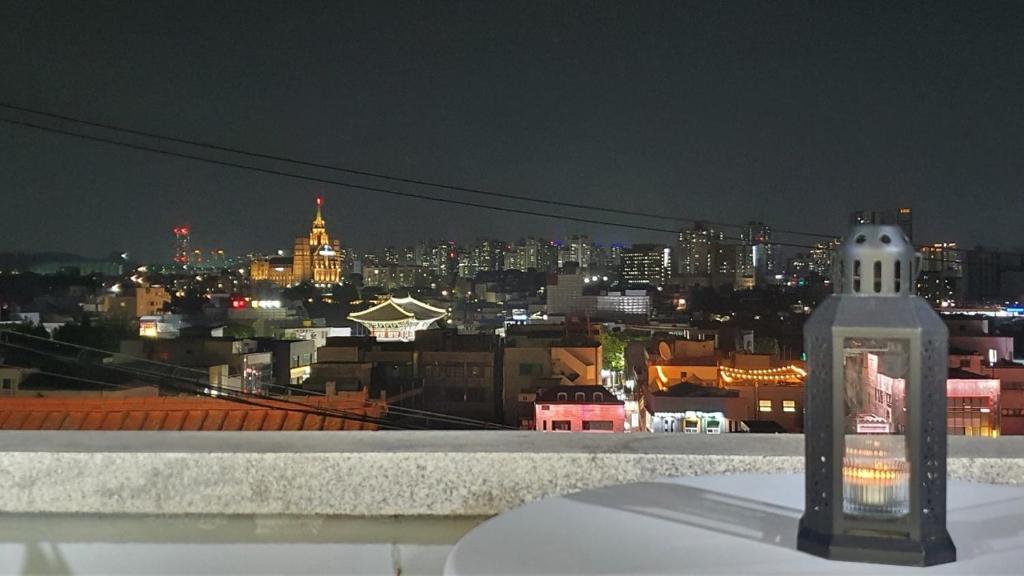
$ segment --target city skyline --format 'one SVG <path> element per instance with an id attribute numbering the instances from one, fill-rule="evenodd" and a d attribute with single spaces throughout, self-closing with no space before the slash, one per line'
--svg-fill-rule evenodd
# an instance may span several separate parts
<path id="1" fill-rule="evenodd" d="M 741 224 L 756 218 L 777 228 L 843 234 L 850 211 L 914 206 L 920 241 L 1020 249 L 1020 239 L 1004 215 L 1024 209 L 1020 173 L 1011 155 L 1022 143 L 1021 10 L 1002 6 L 938 5 L 693 4 L 425 5 L 332 5 L 300 12 L 268 5 L 239 14 L 229 7 L 199 4 L 93 7 L 40 3 L 0 7 L 7 46 L 0 70 L 8 80 L 0 101 L 138 129 L 389 174 L 521 195 Z M 476 210 L 325 186 L 171 158 L 4 124 L 0 137 L 6 172 L 6 209 L 25 216 L 9 223 L 7 250 L 69 250 L 93 255 L 130 249 L 144 261 L 163 258 L 166 242 L 161 232 L 188 223 L 203 242 L 233 253 L 285 245 L 294 223 L 306 220 L 306 199 L 320 194 L 336 209 L 333 220 L 343 246 L 401 244 L 438 234 L 463 242 L 479 236 L 563 238 L 580 233 L 627 243 L 673 242 L 667 235 Z M 392 188 L 474 201 L 477 197 L 396 184 Z M 5 109 L 5 118 L 39 120 Z M 361 184 L 382 185 L 371 178 L 348 178 Z M 75 210 L 40 210 L 43 203 Z"/>

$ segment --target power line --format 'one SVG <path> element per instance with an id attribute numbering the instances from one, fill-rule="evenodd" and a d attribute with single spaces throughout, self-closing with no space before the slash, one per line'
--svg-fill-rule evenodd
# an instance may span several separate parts
<path id="1" fill-rule="evenodd" d="M 133 368 L 118 364 L 105 364 L 101 367 L 134 374 L 138 374 L 161 379 L 174 379 L 183 380 L 198 388 L 213 387 L 214 385 L 198 380 L 193 381 L 173 374 L 176 370 L 190 371 L 205 377 L 209 376 L 205 371 L 173 364 L 159 362 L 118 352 L 111 352 L 91 347 L 8 330 L 0 330 L 0 334 L 10 334 L 53 344 L 58 344 L 80 349 L 129 358 L 144 363 L 149 363 L 172 369 L 171 373 L 154 372 Z M 491 428 L 515 430 L 515 428 L 500 424 L 407 407 L 392 405 L 372 399 L 366 399 L 368 404 L 383 406 L 389 412 L 393 412 L 399 415 L 446 423 L 479 426 L 483 428 Z M 13 348 L 64 359 L 65 357 L 54 352 L 48 353 L 38 349 L 11 344 L 8 338 L 0 343 Z M 291 386 L 273 385 L 274 388 L 284 389 L 290 392 L 300 392 L 313 396 L 326 397 L 326 393 Z M 275 401 L 288 403 L 310 408 L 303 404 L 284 399 L 268 398 Z M 353 414 L 339 409 L 322 409 L 348 414 Z M 215 397 L 222 397 L 227 394 L 220 392 Z M 198 392 L 194 389 L 184 391 Z M 181 391 L 181 386 L 174 389 Z M 108 383 L 113 387 L 117 384 Z M 247 401 L 249 396 L 243 396 Z"/>
<path id="2" fill-rule="evenodd" d="M 530 202 L 554 206 L 661 220 L 694 224 L 703 223 L 720 227 L 743 228 L 747 225 L 704 220 L 684 218 L 655 213 L 635 211 L 609 207 L 602 207 L 517 194 L 504 193 L 486 190 L 479 188 L 448 184 L 415 178 L 404 177 L 305 160 L 292 157 L 263 153 L 199 140 L 182 138 L 105 123 L 98 122 L 21 106 L 0 102 L 0 107 L 22 112 L 122 133 L 256 158 L 286 163 L 403 183 L 499 198 Z M 774 229 L 778 233 L 831 239 L 831 235 L 789 230 Z"/>
<path id="3" fill-rule="evenodd" d="M 216 159 L 47 126 L 20 120 L 0 118 L 0 122 L 111 145 L 261 173 L 359 190 L 473 208 L 560 220 L 662 233 L 677 234 L 679 230 L 646 225 L 622 223 L 568 215 L 558 215 L 522 209 L 484 204 L 363 185 Z M 743 228 L 747 225 L 671 217 L 640 212 L 634 212 L 506 194 L 369 172 L 261 153 L 141 131 L 0 103 L 0 107 L 80 123 L 85 125 L 204 148 L 277 161 L 439 188 L 484 194 L 492 196 L 569 207 L 644 217 L 656 217 L 680 222 L 705 223 L 722 227 Z M 775 228 L 774 233 L 834 239 L 840 236 Z M 818 249 L 827 241 L 814 245 L 774 241 L 772 245 L 804 249 Z M 1014 256 L 1023 256 L 1024 252 L 985 250 L 988 254 Z M 939 247 L 946 251 L 963 253 L 973 251 L 965 248 Z M 721 239 L 742 242 L 749 239 L 722 235 Z M 935 248 L 928 244 L 918 244 L 916 248 Z"/>
<path id="4" fill-rule="evenodd" d="M 80 344 L 75 344 L 10 330 L 0 329 L 0 334 L 11 334 L 41 342 L 61 344 L 80 349 L 118 357 L 126 358 L 136 362 L 145 363 L 172 369 L 172 374 L 154 373 L 147 373 L 167 377 L 172 377 L 174 372 L 179 370 L 194 373 L 203 377 L 208 377 L 208 373 L 204 370 L 168 363 L 153 360 L 120 352 L 113 352 Z M 367 401 L 378 403 L 388 407 L 388 411 L 407 411 L 442 417 L 455 423 L 460 420 L 462 423 L 493 427 L 502 426 L 494 423 L 407 407 L 392 405 L 371 399 Z M 289 392 L 300 392 L 314 396 L 326 396 L 326 393 L 292 386 L 273 384 L 274 388 L 283 389 Z M 199 385 L 209 385 L 200 381 Z M 511 429 L 516 429 L 511 427 L 505 427 Z"/>
<path id="5" fill-rule="evenodd" d="M 179 152 L 51 127 L 24 121 L 0 118 L 0 122 L 112 145 L 207 163 L 278 176 L 359 190 L 480 209 L 560 220 L 672 234 L 678 234 L 679 230 L 646 225 L 630 224 L 565 215 L 558 215 L 522 209 L 490 205 L 425 195 L 357 184 L 274 169 L 254 166 Z M 815 248 L 810 245 L 772 241 L 774 245 L 802 248 Z M 740 237 L 723 236 L 723 239 L 743 241 Z"/>
<path id="6" fill-rule="evenodd" d="M 419 409 L 393 405 L 377 400 L 370 399 L 369 402 L 379 404 L 387 407 L 388 411 L 401 415 L 451 423 L 482 426 L 489 429 L 520 430 L 514 427 L 490 422 Z"/>
<path id="7" fill-rule="evenodd" d="M 115 364 L 107 364 L 99 367 L 139 376 L 140 375 L 158 379 L 173 390 L 269 409 L 280 409 L 280 407 L 258 403 L 258 397 L 243 396 L 204 382 L 188 380 L 178 376 L 130 368 Z M 372 424 L 388 429 L 410 430 L 410 427 L 401 427 L 390 424 L 384 419 L 351 412 L 336 408 L 315 407 L 290 400 L 266 398 L 271 401 L 296 406 L 288 410 L 319 416 L 326 416 Z M 0 346 L 18 349 L 54 358 L 65 362 L 82 363 L 80 359 L 73 359 L 61 354 L 13 344 L 7 341 L 0 341 Z M 189 384 L 190 389 L 165 381 L 169 380 L 183 380 Z M 121 386 L 108 382 L 78 378 L 89 382 L 111 386 Z M 59 341 L 51 341 L 69 346 L 76 347 L 75 344 Z M 8 331 L 2 331 L 7 333 L 20 334 Z M 212 392 L 216 387 L 217 393 Z"/>

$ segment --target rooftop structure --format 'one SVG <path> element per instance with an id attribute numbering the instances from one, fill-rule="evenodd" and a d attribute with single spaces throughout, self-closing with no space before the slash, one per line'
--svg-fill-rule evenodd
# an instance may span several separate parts
<path id="1" fill-rule="evenodd" d="M 429 329 L 434 323 L 447 315 L 447 311 L 426 304 L 411 297 L 401 298 L 390 297 L 385 301 L 364 311 L 354 313 L 349 315 L 350 319 L 364 326 L 370 331 L 370 335 L 381 341 L 414 341 L 416 331 Z"/>

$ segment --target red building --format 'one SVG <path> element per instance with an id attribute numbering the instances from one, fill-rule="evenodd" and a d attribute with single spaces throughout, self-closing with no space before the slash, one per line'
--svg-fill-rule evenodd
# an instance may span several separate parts
<path id="1" fill-rule="evenodd" d="M 624 432 L 625 418 L 625 403 L 617 398 L 603 386 L 593 385 L 557 386 L 538 392 L 534 405 L 536 430 L 541 431 L 591 432 Z"/>

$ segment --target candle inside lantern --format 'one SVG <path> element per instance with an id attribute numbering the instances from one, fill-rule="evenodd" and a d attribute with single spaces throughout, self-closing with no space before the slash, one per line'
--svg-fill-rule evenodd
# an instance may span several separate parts
<path id="1" fill-rule="evenodd" d="M 847 445 L 843 462 L 843 509 L 846 514 L 857 516 L 886 517 L 893 518 L 905 515 L 909 512 L 909 468 L 905 455 L 905 442 L 903 436 L 880 436 L 870 437 L 850 435 L 847 439 Z"/>

